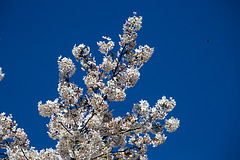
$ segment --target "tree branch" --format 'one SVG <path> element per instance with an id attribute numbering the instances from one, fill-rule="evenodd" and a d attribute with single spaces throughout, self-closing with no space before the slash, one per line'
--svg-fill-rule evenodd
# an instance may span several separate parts
<path id="1" fill-rule="evenodd" d="M 73 135 L 66 127 L 62 122 L 59 122 L 64 128 L 66 131 L 72 135 Z"/>
<path id="2" fill-rule="evenodd" d="M 80 132 L 84 131 L 82 130 L 85 129 L 88 123 L 93 117 L 95 115 L 94 110 L 92 114 L 92 115 L 87 121 L 83 127 L 81 128 Z"/>
<path id="3" fill-rule="evenodd" d="M 22 148 L 21 149 L 21 150 L 25 158 L 28 160 L 28 159 L 25 154 Z"/>
<path id="4" fill-rule="evenodd" d="M 117 75 L 116 72 L 118 68 L 123 55 L 125 54 L 123 53 L 125 48 L 126 48 L 127 45 L 125 44 L 122 50 L 119 58 L 118 61 L 117 65 L 114 71 L 113 72 L 113 76 L 111 77 L 115 77 Z"/>

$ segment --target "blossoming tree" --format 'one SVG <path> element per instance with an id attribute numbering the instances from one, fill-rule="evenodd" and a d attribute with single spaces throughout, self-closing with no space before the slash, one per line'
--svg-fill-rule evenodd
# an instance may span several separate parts
<path id="1" fill-rule="evenodd" d="M 41 100 L 38 104 L 38 109 L 41 116 L 50 118 L 50 122 L 47 126 L 49 130 L 48 134 L 53 140 L 57 140 L 56 149 L 45 149 L 38 151 L 33 147 L 29 147 L 29 141 L 26 134 L 23 129 L 17 127 L 17 122 L 12 120 L 12 115 L 0 114 L 0 147 L 7 150 L 2 154 L 3 158 L 7 159 L 22 160 L 20 159 L 35 160 L 51 159 L 56 160 L 107 159 L 147 159 L 147 146 L 151 145 L 155 147 L 165 142 L 166 138 L 164 132 L 173 132 L 179 127 L 179 120 L 174 118 L 166 119 L 167 114 L 176 106 L 175 100 L 171 96 L 168 100 L 164 95 L 152 108 L 146 100 L 142 100 L 133 106 L 132 113 L 128 113 L 123 117 L 117 116 L 113 116 L 109 106 L 113 101 L 124 101 L 126 96 L 125 91 L 129 88 L 134 87 L 140 76 L 139 69 L 147 62 L 154 52 L 154 48 L 151 48 L 147 45 L 136 47 L 137 31 L 141 29 L 142 25 L 142 17 L 138 17 L 134 11 L 134 15 L 127 20 L 123 26 L 123 34 L 119 35 L 120 39 L 119 45 L 120 47 L 119 51 L 113 51 L 115 44 L 109 37 L 103 37 L 104 40 L 97 43 L 99 50 L 103 55 L 103 62 L 99 65 L 90 52 L 90 48 L 82 44 L 73 46 L 72 52 L 76 60 L 82 65 L 81 69 L 87 73 L 83 78 L 87 88 L 85 95 L 82 89 L 70 80 L 71 76 L 75 73 L 76 69 L 74 64 L 70 58 L 63 58 L 60 56 L 58 60 L 59 76 L 59 82 L 58 86 L 59 98 L 52 101 L 48 100 L 45 104 Z M 0 81 L 4 76 L 0 67 Z"/>

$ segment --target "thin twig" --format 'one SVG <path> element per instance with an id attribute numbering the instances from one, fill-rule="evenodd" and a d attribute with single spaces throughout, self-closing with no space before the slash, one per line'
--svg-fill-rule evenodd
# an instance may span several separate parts
<path id="1" fill-rule="evenodd" d="M 21 149 L 21 150 L 25 158 L 28 160 L 28 159 L 25 154 L 22 148 Z"/>
<path id="2" fill-rule="evenodd" d="M 66 127 L 62 122 L 58 122 L 65 128 L 66 131 L 72 135 L 73 135 Z"/>
<path id="3" fill-rule="evenodd" d="M 113 72 L 113 77 L 117 76 L 115 75 L 117 74 L 115 74 L 118 68 L 123 55 L 125 54 L 123 52 L 124 50 L 127 45 L 125 44 L 122 50 L 119 58 L 118 61 L 117 65 L 114 71 Z"/>
<path id="4" fill-rule="evenodd" d="M 92 114 L 92 115 L 87 121 L 83 127 L 81 128 L 80 132 L 84 131 L 82 130 L 85 129 L 88 123 L 93 117 L 95 115 L 94 110 Z"/>

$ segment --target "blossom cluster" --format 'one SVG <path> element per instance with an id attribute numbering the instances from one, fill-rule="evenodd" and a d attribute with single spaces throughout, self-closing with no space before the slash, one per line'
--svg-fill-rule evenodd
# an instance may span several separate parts
<path id="1" fill-rule="evenodd" d="M 10 159 L 52 159 L 56 160 L 109 159 L 136 159 L 147 160 L 147 148 L 149 145 L 155 147 L 164 143 L 167 139 L 165 132 L 175 132 L 179 126 L 179 120 L 173 117 L 166 119 L 167 115 L 175 108 L 176 104 L 175 100 L 171 96 L 168 100 L 165 96 L 158 100 L 156 104 L 152 107 L 146 100 L 142 100 L 134 105 L 131 113 L 127 112 L 125 116 L 113 117 L 113 110 L 108 109 L 112 101 L 124 101 L 126 97 L 125 91 L 130 88 L 135 86 L 140 77 L 140 68 L 149 60 L 155 50 L 147 45 L 136 47 L 137 31 L 141 29 L 142 25 L 142 16 L 137 17 L 134 11 L 134 15 L 127 20 L 123 26 L 123 34 L 118 36 L 121 38 L 119 43 L 120 47 L 119 51 L 114 51 L 115 43 L 108 37 L 103 36 L 103 41 L 96 42 L 100 51 L 103 55 L 103 59 L 102 63 L 98 64 L 90 52 L 90 47 L 87 47 L 83 44 L 73 46 L 72 53 L 78 63 L 80 62 L 82 70 L 87 73 L 83 78 L 87 90 L 79 87 L 69 79 L 76 73 L 76 66 L 70 58 L 60 56 L 58 60 L 59 78 L 59 82 L 58 87 L 59 97 L 52 101 L 48 100 L 44 104 L 41 100 L 38 104 L 38 109 L 41 116 L 50 118 L 50 122 L 47 124 L 49 137 L 57 141 L 56 149 L 49 149 L 38 151 L 33 147 L 29 147 L 29 141 L 26 134 L 23 129 L 17 128 L 16 122 L 12 120 L 12 115 L 6 116 L 2 113 L 0 119 L 0 147 L 7 150 L 5 154 Z M 0 75 L 3 76 L 0 67 Z"/>
<path id="2" fill-rule="evenodd" d="M 0 82 L 2 80 L 5 74 L 3 73 L 2 72 L 2 68 L 0 66 Z"/>

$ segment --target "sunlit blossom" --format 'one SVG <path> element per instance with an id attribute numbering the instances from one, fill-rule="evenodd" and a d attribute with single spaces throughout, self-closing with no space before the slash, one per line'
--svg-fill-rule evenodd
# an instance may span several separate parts
<path id="1" fill-rule="evenodd" d="M 103 53 L 103 61 L 98 65 L 95 59 L 90 52 L 90 47 L 87 47 L 83 44 L 73 46 L 72 53 L 75 58 L 81 65 L 81 69 L 86 72 L 83 78 L 87 90 L 79 87 L 73 82 L 71 77 L 75 74 L 76 68 L 72 60 L 68 58 L 60 56 L 58 60 L 59 79 L 58 88 L 59 97 L 53 101 L 49 100 L 44 103 L 41 100 L 38 104 L 38 109 L 41 116 L 51 118 L 47 125 L 49 137 L 57 141 L 56 149 L 49 148 L 38 151 L 33 147 L 29 147 L 30 143 L 24 130 L 18 127 L 11 114 L 7 116 L 4 112 L 0 114 L 0 147 L 6 150 L 5 154 L 10 159 L 25 159 L 38 160 L 45 159 L 58 160 L 107 159 L 111 160 L 116 159 L 134 159 L 147 160 L 148 145 L 155 147 L 164 143 L 167 138 L 164 133 L 166 132 L 174 132 L 179 126 L 180 120 L 174 118 L 166 119 L 168 113 L 174 109 L 176 105 L 175 101 L 171 96 L 168 100 L 165 95 L 153 106 L 146 100 L 141 100 L 133 105 L 132 113 L 127 112 L 125 116 L 115 116 L 113 111 L 121 109 L 113 106 L 112 101 L 124 101 L 126 97 L 126 90 L 136 85 L 140 77 L 140 73 L 139 69 L 149 60 L 155 50 L 147 45 L 136 47 L 137 31 L 141 29 L 142 25 L 142 16 L 137 16 L 135 11 L 133 17 L 129 17 L 123 26 L 123 33 L 120 37 L 120 47 L 118 51 L 114 51 L 115 47 L 115 43 L 109 37 L 103 36 L 104 41 L 97 42 L 100 52 Z M 0 67 L 0 81 L 4 76 Z"/>

